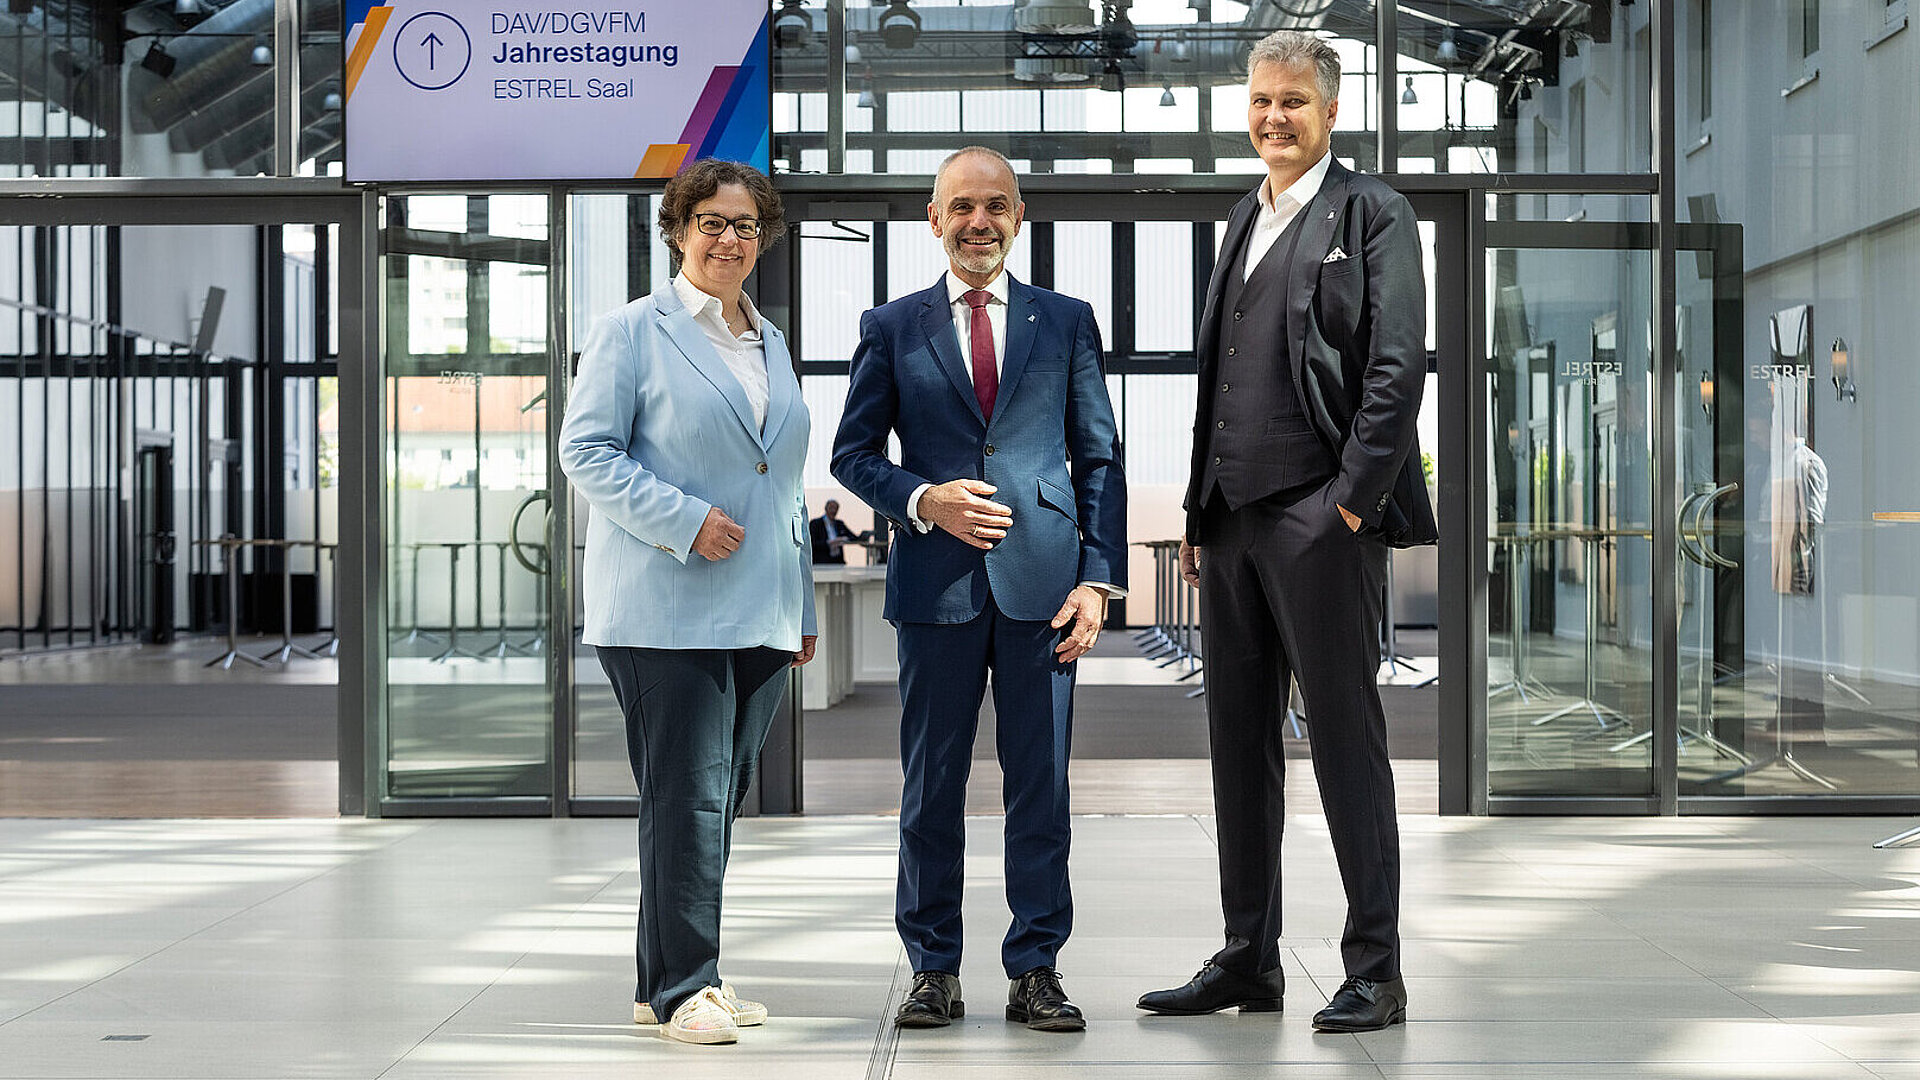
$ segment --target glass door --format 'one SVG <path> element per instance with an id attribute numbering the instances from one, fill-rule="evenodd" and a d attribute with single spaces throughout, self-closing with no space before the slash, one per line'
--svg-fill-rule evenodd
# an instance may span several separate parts
<path id="1" fill-rule="evenodd" d="M 1487 795 L 1569 798 L 1653 796 L 1654 649 L 1651 413 L 1655 374 L 1651 339 L 1652 266 L 1647 198 L 1628 196 L 1510 195 L 1492 197 L 1486 209 L 1485 480 L 1487 487 L 1484 725 Z"/>
<path id="2" fill-rule="evenodd" d="M 545 194 L 391 195 L 381 236 L 386 313 L 384 353 L 386 504 L 383 508 L 388 606 L 382 805 L 385 812 L 459 813 L 461 800 L 487 800 L 493 813 L 524 799 L 526 812 L 547 813 L 552 793 L 553 680 L 546 500 L 551 483 L 547 401 L 549 362 L 549 199 Z"/>

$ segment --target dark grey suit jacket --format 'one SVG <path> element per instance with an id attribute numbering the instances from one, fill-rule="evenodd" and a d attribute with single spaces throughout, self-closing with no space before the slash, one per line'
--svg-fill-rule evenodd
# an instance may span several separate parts
<path id="1" fill-rule="evenodd" d="M 1289 340 L 1274 359 L 1291 358 L 1295 388 L 1317 433 L 1341 462 L 1329 498 L 1362 519 L 1362 530 L 1397 548 L 1436 542 L 1437 529 L 1423 474 L 1415 427 L 1426 377 L 1426 293 L 1415 214 L 1405 197 L 1374 177 L 1355 173 L 1332 161 L 1320 191 L 1304 210 L 1287 291 Z M 1208 290 L 1196 343 L 1201 388 L 1216 383 L 1216 359 L 1225 275 L 1237 271 L 1260 207 L 1257 187 L 1234 207 Z M 1199 512 L 1206 493 L 1199 491 L 1205 431 L 1212 429 L 1211 394 L 1198 394 L 1193 460 L 1186 500 L 1188 541 L 1201 544 Z"/>

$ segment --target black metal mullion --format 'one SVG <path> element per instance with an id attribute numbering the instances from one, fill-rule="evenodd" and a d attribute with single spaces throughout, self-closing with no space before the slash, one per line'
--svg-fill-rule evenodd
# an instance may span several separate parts
<path id="1" fill-rule="evenodd" d="M 1109 344 L 1109 351 L 1122 356 L 1133 355 L 1136 338 L 1135 318 L 1136 298 L 1135 223 L 1131 221 L 1112 221 L 1111 258 L 1113 310 L 1112 316 L 1113 339 Z"/>
<path id="2" fill-rule="evenodd" d="M 1650 444 L 1654 467 L 1651 515 L 1653 537 L 1652 584 L 1654 655 L 1652 687 L 1652 764 L 1660 814 L 1678 814 L 1679 618 L 1677 508 L 1678 502 L 1675 358 L 1677 291 L 1676 242 L 1677 206 L 1675 0 L 1654 0 L 1653 131 L 1654 167 L 1660 178 L 1654 214 L 1657 242 L 1653 303 L 1654 413 Z"/>
<path id="3" fill-rule="evenodd" d="M 872 306 L 877 307 L 887 302 L 889 288 L 887 279 L 889 238 L 889 222 L 882 220 L 873 223 L 871 244 L 872 250 L 872 279 L 871 300 Z"/>
<path id="4" fill-rule="evenodd" d="M 40 311 L 37 315 L 37 363 L 42 393 L 40 415 L 43 444 L 50 424 L 51 353 L 53 348 L 52 319 L 49 313 L 52 309 L 51 225 L 34 229 L 35 295 Z M 51 474 L 43 458 L 41 481 L 41 532 L 40 536 L 41 578 L 39 621 L 42 648 L 50 648 L 53 622 L 48 572 L 52 565 L 51 536 Z"/>
<path id="5" fill-rule="evenodd" d="M 1488 559 L 1487 546 L 1489 487 L 1485 482 L 1487 459 L 1487 319 L 1488 272 L 1486 249 L 1485 191 L 1468 191 L 1463 210 L 1466 230 L 1466 369 L 1458 382 L 1442 381 L 1442 392 L 1453 406 L 1441 414 L 1441 534 L 1456 536 L 1456 543 L 1442 542 L 1439 553 L 1442 612 L 1453 611 L 1455 632 L 1449 636 L 1443 622 L 1442 639 L 1452 636 L 1461 644 L 1450 652 L 1441 649 L 1442 731 L 1450 725 L 1466 731 L 1465 813 L 1483 815 L 1488 813 L 1490 789 L 1488 770 Z M 1443 812 L 1457 805 L 1442 785 Z"/>
<path id="6" fill-rule="evenodd" d="M 1378 59 L 1375 87 L 1378 99 L 1376 171 L 1382 173 L 1397 173 L 1399 160 L 1398 99 L 1394 88 L 1398 78 L 1398 3 L 1393 0 L 1383 0 L 1376 5 L 1378 40 L 1376 44 L 1376 55 Z M 1441 161 L 1435 163 L 1437 172 L 1447 172 L 1447 162 Z"/>
<path id="7" fill-rule="evenodd" d="M 109 437 L 105 454 L 106 474 L 102 486 L 112 507 L 107 516 L 110 535 L 103 548 L 115 569 L 113 573 L 117 585 L 114 624 L 119 627 L 126 624 L 125 598 L 129 592 L 123 580 L 125 559 L 114 557 L 117 545 L 124 534 L 126 509 L 117 489 L 124 470 L 119 440 Z M 104 381 L 104 421 L 108 432 L 118 432 L 121 427 L 120 397 L 131 348 L 131 337 L 118 329 L 108 329 L 103 339 L 101 376 Z M 104 226 L 100 256 L 102 264 L 94 275 L 104 292 L 99 305 L 104 321 L 112 328 L 121 326 L 121 291 L 119 283 L 121 233 L 119 226 Z"/>
<path id="8" fill-rule="evenodd" d="M 256 536 L 268 539 L 287 539 L 284 447 L 286 434 L 285 384 L 286 380 L 284 303 L 286 287 L 284 226 L 274 225 L 259 227 L 260 282 L 258 352 L 253 385 L 253 500 L 256 510 Z M 256 553 L 255 573 L 275 574 L 286 571 L 289 554 L 285 548 L 269 546 Z M 254 587 L 256 598 L 267 595 L 257 580 Z"/>
<path id="9" fill-rule="evenodd" d="M 72 324 L 65 324 L 65 348 L 57 348 L 57 361 L 61 369 L 64 439 L 63 516 L 66 526 L 66 572 L 64 576 L 68 647 L 75 645 L 75 625 L 77 616 L 75 579 L 79 575 L 83 550 L 90 551 L 90 545 L 81 545 L 75 529 L 75 504 L 73 478 L 76 440 L 73 398 L 75 333 Z M 64 296 L 56 310 L 71 311 L 73 294 L 73 260 L 71 253 L 75 229 L 85 227 L 65 226 L 56 235 L 55 258 L 58 263 L 58 281 L 64 285 Z M 56 286 L 56 297 L 63 291 Z M 91 572 L 91 561 L 86 564 Z"/>
<path id="10" fill-rule="evenodd" d="M 16 594 L 19 606 L 16 613 L 16 648 L 24 651 L 26 618 L 25 607 L 26 590 L 25 503 L 27 488 L 25 480 L 26 449 L 25 444 L 26 381 L 24 375 L 25 340 L 28 326 L 27 313 L 23 310 L 15 310 L 16 347 L 23 361 L 22 367 L 23 375 L 17 382 L 15 421 L 13 425 L 16 445 L 15 455 L 19 511 L 16 515 Z M 16 281 L 24 283 L 26 275 L 28 241 L 32 230 L 23 226 L 15 235 Z"/>
<path id="11" fill-rule="evenodd" d="M 1050 221 L 1032 222 L 1029 228 L 1030 274 L 1031 284 L 1041 288 L 1052 290 L 1056 279 L 1056 256 L 1054 222 Z"/>
<path id="12" fill-rule="evenodd" d="M 628 228 L 627 289 L 626 298 L 630 300 L 651 292 L 652 249 L 651 242 L 653 224 L 649 214 L 650 200 L 646 194 L 633 194 L 627 198 Z"/>

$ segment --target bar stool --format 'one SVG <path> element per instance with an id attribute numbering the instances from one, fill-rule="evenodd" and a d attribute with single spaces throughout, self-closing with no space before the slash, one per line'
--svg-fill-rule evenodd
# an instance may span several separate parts
<path id="1" fill-rule="evenodd" d="M 419 599 L 420 557 L 421 549 L 430 545 L 414 541 L 408 545 L 410 552 L 410 591 L 411 624 L 408 632 L 399 643 L 410 644 L 423 640 L 436 645 L 444 640 L 437 635 L 426 632 L 420 626 L 420 603 Z"/>
<path id="2" fill-rule="evenodd" d="M 325 554 L 329 575 L 329 592 L 331 599 L 331 615 L 328 621 L 328 638 L 312 646 L 315 651 L 327 657 L 337 657 L 339 642 L 337 623 L 340 600 L 337 570 L 337 553 L 339 545 L 333 542 L 313 541 L 316 552 L 316 574 L 318 570 L 318 555 Z"/>
<path id="3" fill-rule="evenodd" d="M 291 551 L 297 542 L 281 539 L 260 539 L 246 542 L 265 548 L 278 548 L 281 553 L 281 592 L 282 596 L 281 643 L 278 649 L 256 657 L 259 661 L 285 664 L 294 656 L 317 660 L 321 658 L 320 654 L 297 645 L 292 641 L 291 584 Z"/>
<path id="4" fill-rule="evenodd" d="M 471 541 L 445 541 L 437 543 L 449 552 L 449 623 L 446 647 L 439 653 L 429 658 L 429 662 L 440 663 L 457 657 L 484 660 L 484 656 L 464 648 L 459 643 L 458 609 L 459 573 L 460 553 Z"/>
<path id="5" fill-rule="evenodd" d="M 230 670 L 235 661 L 239 660 L 260 668 L 267 667 L 267 661 L 239 650 L 237 637 L 239 576 L 238 571 L 238 551 L 246 542 L 230 533 L 210 541 L 197 541 L 202 544 L 217 545 L 221 548 L 225 565 L 226 617 L 226 650 L 219 656 L 207 662 L 204 667 L 218 666 L 223 670 Z"/>

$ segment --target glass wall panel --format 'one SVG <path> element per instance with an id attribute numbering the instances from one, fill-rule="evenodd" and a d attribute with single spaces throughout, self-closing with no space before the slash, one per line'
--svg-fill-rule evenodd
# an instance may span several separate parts
<path id="1" fill-rule="evenodd" d="M 516 210 L 502 219 L 508 235 L 493 235 L 489 198 L 426 199 L 417 218 L 410 197 L 389 198 L 383 244 L 389 335 L 385 350 L 388 503 L 384 508 L 389 586 L 385 797 L 397 798 L 543 796 L 551 791 L 549 744 L 553 711 L 548 679 L 549 622 L 546 603 L 547 393 L 546 242 L 524 238 L 524 204 L 490 202 Z M 468 257 L 477 238 L 494 258 Z M 461 232 L 433 227 L 457 221 Z"/>
<path id="2" fill-rule="evenodd" d="M 1496 198 L 1488 231 L 1487 397 L 1489 542 L 1488 787 L 1492 795 L 1648 795 L 1654 790 L 1647 730 L 1652 722 L 1651 497 L 1651 398 L 1654 382 L 1650 329 L 1652 271 L 1651 230 L 1629 223 L 1532 221 L 1530 196 Z"/>
<path id="3" fill-rule="evenodd" d="M 1191 172 L 1244 171 L 1257 164 L 1245 132 L 1245 57 L 1252 43 L 1276 27 L 1280 18 L 1269 4 L 1143 0 L 1117 4 L 1080 0 L 1042 4 L 976 4 L 953 0 L 916 0 L 910 5 L 847 6 L 843 31 L 816 4 L 780 10 L 796 32 L 775 36 L 775 167 L 792 172 L 828 172 L 831 149 L 845 146 L 844 172 L 932 172 L 943 154 L 971 141 L 993 146 L 1033 173 Z M 1335 153 L 1371 168 L 1379 110 L 1374 91 L 1376 11 L 1372 0 L 1319 0 L 1284 21 L 1331 37 L 1346 67 Z M 837 131 L 827 106 L 831 71 L 844 59 L 846 93 Z"/>
<path id="4" fill-rule="evenodd" d="M 343 170 L 343 138 L 344 90 L 341 18 L 342 0 L 299 0 L 301 25 L 300 72 L 301 127 L 295 169 L 299 174 L 340 175 Z"/>
<path id="5" fill-rule="evenodd" d="M 1920 765 L 1920 478 L 1920 435 L 1911 419 L 1920 384 L 1911 346 L 1920 336 L 1912 283 L 1920 278 L 1920 190 L 1910 181 L 1920 156 L 1911 118 L 1920 114 L 1920 56 L 1906 31 L 1906 6 L 1870 1 L 1778 6 L 1696 2 L 1680 6 L 1678 203 L 1685 246 L 1702 249 L 1680 259 L 1679 471 L 1681 634 L 1682 794 L 1709 796 L 1911 795 Z"/>
<path id="6" fill-rule="evenodd" d="M 859 315 L 875 303 L 876 254 L 875 235 L 888 227 L 884 222 L 862 221 L 807 222 L 800 227 L 801 263 L 807 276 L 804 301 L 799 310 L 802 359 L 809 361 L 850 362 L 859 340 Z"/>
<path id="7" fill-rule="evenodd" d="M 1498 4 L 1460 1 L 1400 5 L 1397 103 L 1400 167 L 1405 172 L 1488 173 L 1648 172 L 1652 167 L 1651 24 L 1653 5 L 1617 3 L 1565 4 Z"/>
<path id="8" fill-rule="evenodd" d="M 595 321 L 639 296 L 667 287 L 673 270 L 669 252 L 655 228 L 657 196 L 572 195 L 568 279 L 573 330 L 572 345 L 575 366 Z M 638 797 L 627 756 L 624 718 L 594 648 L 576 640 L 572 643 L 574 680 L 572 688 L 575 728 L 572 755 L 572 794 L 578 797 Z M 589 507 L 584 497 L 575 492 L 571 501 L 573 547 L 571 559 L 573 626 L 584 623 L 583 562 Z"/>
<path id="9" fill-rule="evenodd" d="M 25 176 L 248 176 L 274 172 L 275 5 L 269 0 L 157 2 L 112 4 L 12 3 L 0 19 L 0 143 L 6 146 L 0 173 Z M 341 4 L 336 0 L 301 0 L 299 171 L 327 173 L 339 156 L 340 124 Z"/>

